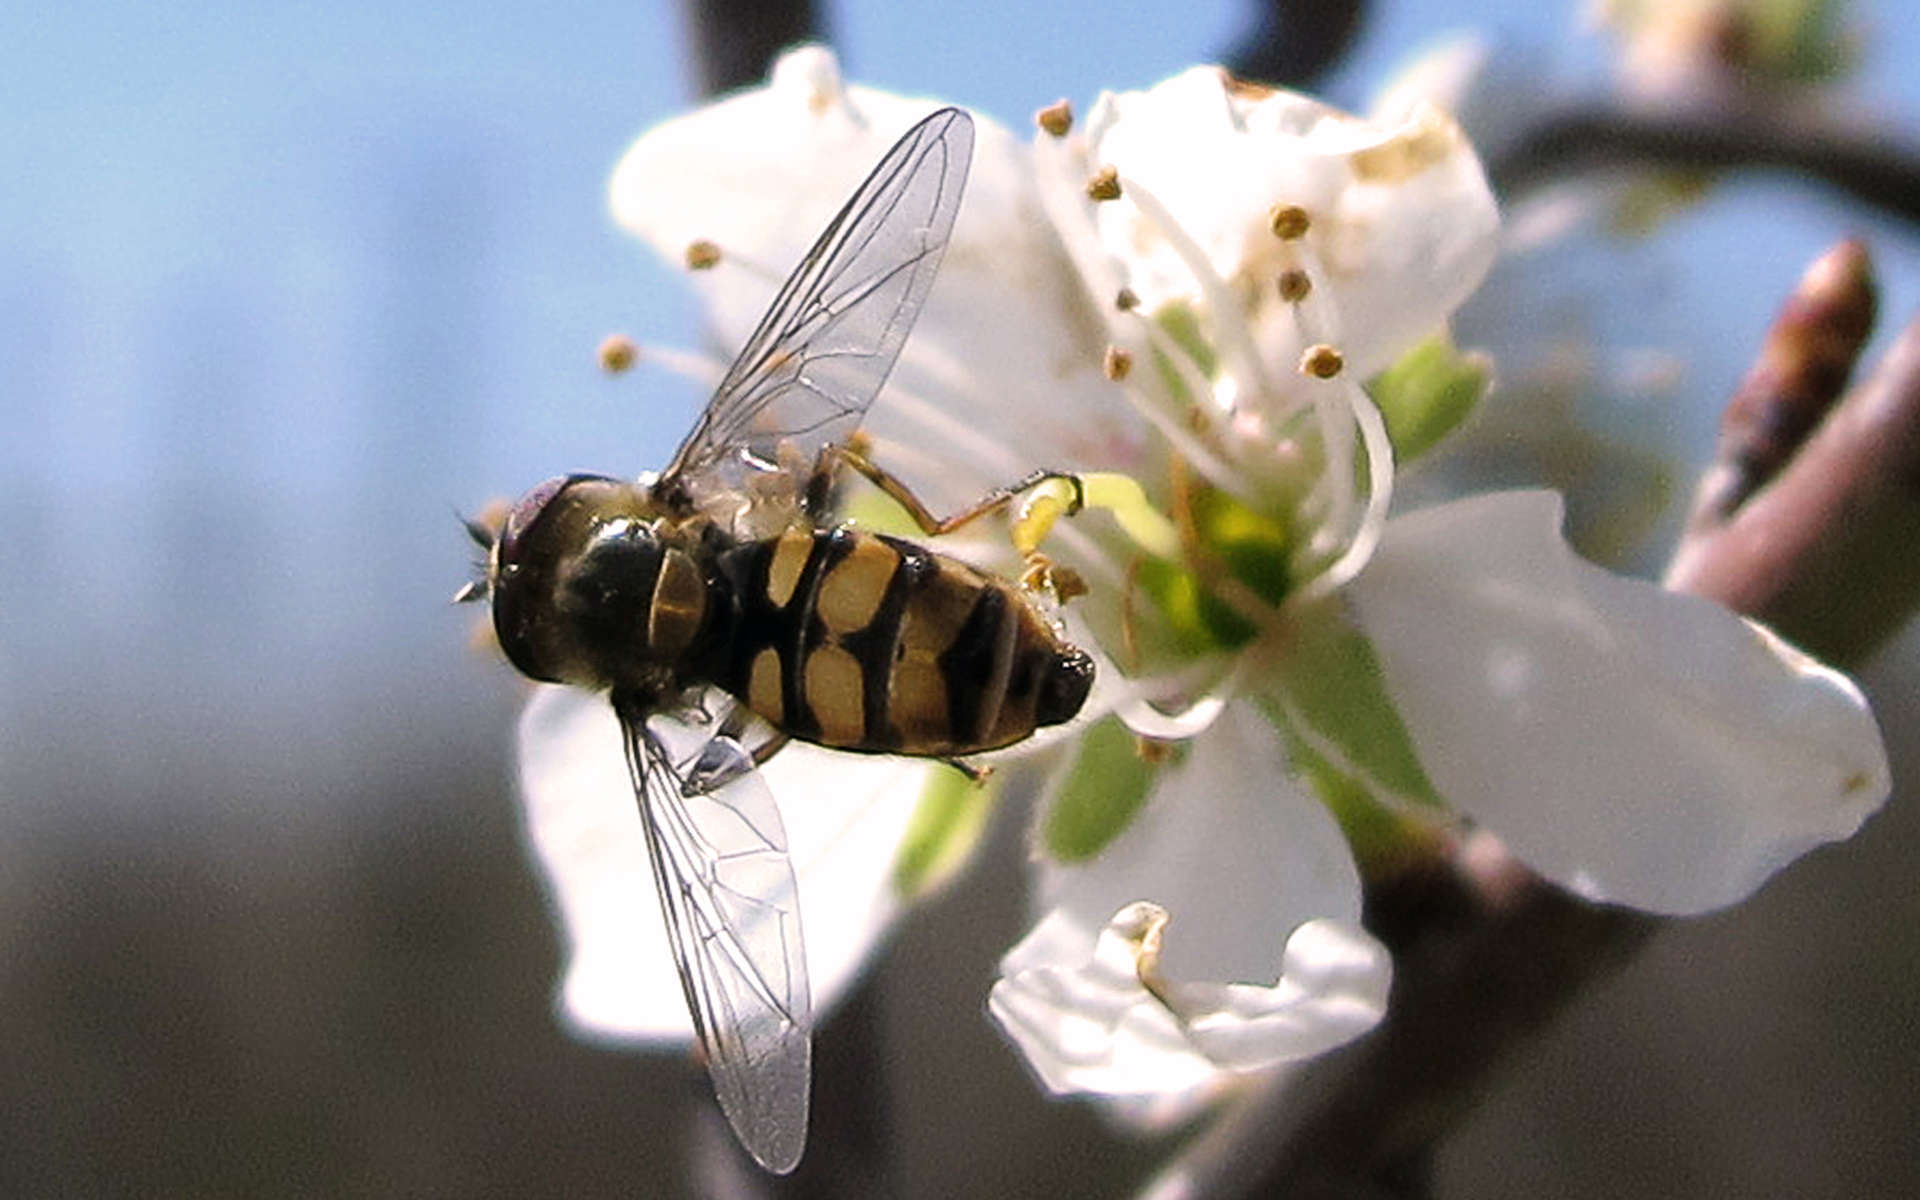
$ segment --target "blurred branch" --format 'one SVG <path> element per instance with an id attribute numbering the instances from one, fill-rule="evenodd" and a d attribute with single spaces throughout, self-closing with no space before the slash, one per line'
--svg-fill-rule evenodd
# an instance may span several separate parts
<path id="1" fill-rule="evenodd" d="M 1791 386 L 1763 389 L 1748 399 L 1756 410 L 1743 424 L 1775 431 L 1775 439 L 1788 438 L 1790 458 L 1758 484 L 1744 504 L 1691 526 L 1668 573 L 1668 586 L 1701 594 L 1762 620 L 1809 651 L 1830 661 L 1857 662 L 1904 624 L 1920 599 L 1920 469 L 1920 318 L 1906 327 L 1864 382 L 1852 389 L 1816 427 L 1797 412 L 1805 394 Z M 1721 455 L 1707 478 L 1742 469 L 1741 440 L 1723 435 Z M 1748 378 L 1770 378 L 1763 366 Z M 1790 308 L 1779 325 L 1796 315 Z"/>
<path id="2" fill-rule="evenodd" d="M 1517 1047 L 1638 950 L 1663 923 L 1659 918 L 1582 902 L 1532 875 L 1488 836 L 1476 834 L 1423 868 L 1368 885 L 1366 924 L 1394 951 L 1395 977 L 1386 1020 L 1363 1041 L 1267 1083 L 1194 1142 L 1147 1191 L 1154 1200 L 1251 1195 L 1420 1197 L 1429 1194 L 1428 1155 L 1460 1122 Z M 1733 488 L 1709 485 L 1668 584 L 1769 619 L 1783 636 L 1855 664 L 1907 619 L 1920 599 L 1920 469 L 1920 320 L 1910 325 L 1865 382 L 1833 401 L 1864 341 L 1872 310 L 1871 279 L 1860 247 L 1843 243 L 1810 269 L 1776 323 L 1767 348 L 1730 407 L 1720 463 L 1746 458 Z"/>
<path id="3" fill-rule="evenodd" d="M 1710 117 L 1639 114 L 1608 108 L 1573 108 L 1546 115 L 1490 166 L 1490 173 L 1498 193 L 1508 198 L 1582 171 L 1617 165 L 1656 165 L 1687 169 L 1742 168 L 1774 169 L 1821 181 L 1843 194 L 1908 221 L 1920 221 L 1920 148 L 1894 141 L 1884 131 L 1789 124 L 1751 116 L 1721 115 Z"/>
<path id="4" fill-rule="evenodd" d="M 765 80 L 777 52 L 798 42 L 825 39 L 824 26 L 812 0 L 684 0 L 684 16 L 691 53 L 698 70 L 698 86 L 702 96 L 712 96 Z"/>
<path id="5" fill-rule="evenodd" d="M 1220 59 L 1237 77 L 1304 90 L 1341 61 L 1363 27 L 1367 9 L 1366 0 L 1253 0 L 1252 26 Z"/>

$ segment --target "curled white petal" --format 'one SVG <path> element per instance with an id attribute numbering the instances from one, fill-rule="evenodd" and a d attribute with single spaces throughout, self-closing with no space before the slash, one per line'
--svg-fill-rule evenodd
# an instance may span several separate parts
<path id="1" fill-rule="evenodd" d="M 1368 568 L 1346 591 L 1432 780 L 1445 798 L 1496 834 L 1532 868 L 1590 898 L 1679 915 L 1705 911 L 1741 900 L 1787 863 L 1816 845 L 1851 835 L 1891 788 L 1885 751 L 1873 717 L 1852 682 L 1712 603 L 1609 573 L 1576 557 L 1560 538 L 1561 502 L 1553 492 L 1510 492 L 1473 497 L 1394 519 Z"/>
<path id="2" fill-rule="evenodd" d="M 519 731 L 521 786 L 527 835 L 566 934 L 568 952 L 559 1008 L 579 1035 L 612 1040 L 691 1039 L 692 1031 L 662 922 L 616 721 L 606 697 L 564 687 L 540 687 L 522 715 Z M 941 768 L 914 760 L 840 754 L 793 743 L 762 768 L 781 805 L 799 888 L 815 1013 L 823 1012 L 851 980 L 900 909 L 890 887 L 895 854 L 929 771 Z"/>
<path id="3" fill-rule="evenodd" d="M 1125 905 L 1101 932 L 1090 959 L 1080 964 L 1034 967 L 1002 976 L 989 994 L 989 1010 L 1050 1091 L 1121 1097 L 1203 1095 L 1227 1076 L 1319 1055 L 1371 1029 L 1384 1013 L 1391 970 L 1386 950 L 1356 925 L 1324 918 L 1299 925 L 1287 939 L 1274 984 L 1226 983 L 1187 984 L 1153 980 L 1154 954 L 1142 945 L 1144 937 L 1159 942 L 1167 911 L 1147 901 Z M 1176 945 L 1180 930 L 1171 929 L 1163 936 Z"/>
<path id="4" fill-rule="evenodd" d="M 1046 914 L 1004 958 L 990 1007 L 1049 1087 L 1115 1096 L 1157 1094 L 1173 1102 L 1157 1114 L 1165 1118 L 1185 1111 L 1171 1091 L 1197 1102 L 1233 1073 L 1320 1052 L 1359 1033 L 1380 1014 L 1359 1021 L 1352 997 L 1384 994 L 1388 957 L 1359 929 L 1360 883 L 1343 836 L 1327 811 L 1287 775 L 1279 737 L 1249 704 L 1233 704 L 1193 744 L 1187 761 L 1167 772 L 1140 813 L 1096 858 L 1079 865 L 1042 864 L 1038 886 Z M 1173 916 L 1156 965 L 1167 986 L 1158 997 L 1114 975 L 1114 915 L 1142 898 Z M 1311 933 L 1295 945 L 1296 931 L 1324 919 L 1330 919 L 1340 934 Z M 1356 958 L 1333 954 L 1327 939 L 1368 948 Z M 1175 996 L 1179 1016 L 1165 1006 Z"/>

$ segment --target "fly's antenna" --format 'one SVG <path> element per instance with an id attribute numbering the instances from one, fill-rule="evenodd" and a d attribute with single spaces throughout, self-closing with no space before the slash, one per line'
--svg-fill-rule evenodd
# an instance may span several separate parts
<path id="1" fill-rule="evenodd" d="M 474 603 L 488 599 L 491 592 L 491 564 L 501 522 L 489 520 L 493 514 L 487 511 L 478 517 L 467 516 L 456 511 L 455 515 L 472 541 L 483 553 L 473 564 L 473 576 L 451 597 L 454 604 Z M 488 509 L 499 508 L 495 504 Z"/>

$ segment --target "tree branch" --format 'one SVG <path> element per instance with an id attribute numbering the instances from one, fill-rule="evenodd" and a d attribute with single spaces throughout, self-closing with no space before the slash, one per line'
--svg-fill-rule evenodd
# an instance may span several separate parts
<path id="1" fill-rule="evenodd" d="M 1251 26 L 1221 57 L 1221 62 L 1238 77 L 1299 89 L 1307 89 L 1341 61 L 1363 28 L 1368 9 L 1365 0 L 1254 0 Z"/>
<path id="2" fill-rule="evenodd" d="M 698 73 L 697 85 L 702 96 L 711 96 L 764 81 L 778 51 L 796 43 L 825 38 L 824 27 L 812 0 L 686 0 L 683 9 L 687 38 Z"/>
<path id="3" fill-rule="evenodd" d="M 1612 108 L 1570 108 L 1545 117 L 1490 166 L 1490 177 L 1501 196 L 1511 197 L 1581 171 L 1619 165 L 1657 165 L 1690 169 L 1767 168 L 1819 181 L 1846 195 L 1908 221 L 1920 221 L 1920 148 L 1891 139 L 1882 131 L 1796 124 L 1749 115 L 1681 116 L 1636 114 Z"/>

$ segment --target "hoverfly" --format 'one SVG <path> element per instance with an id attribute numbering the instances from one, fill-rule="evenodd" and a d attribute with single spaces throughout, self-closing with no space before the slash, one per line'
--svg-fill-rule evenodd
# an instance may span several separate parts
<path id="1" fill-rule="evenodd" d="M 626 756 L 679 977 L 722 1109 L 745 1148 L 769 1171 L 791 1171 L 804 1149 L 810 1083 L 810 1002 L 794 880 L 778 810 L 755 765 L 791 737 L 842 750 L 955 759 L 1015 742 L 1078 713 L 1092 683 L 1090 658 L 1064 641 L 1016 585 L 907 540 L 835 526 L 828 519 L 836 469 L 848 463 L 884 488 L 934 534 L 1003 504 L 1046 473 L 992 495 L 969 512 L 942 522 L 847 445 L 889 374 L 936 275 L 962 196 L 974 138 L 969 116 L 948 107 L 915 124 L 881 159 L 787 279 L 667 468 L 650 482 L 574 474 L 545 482 L 516 502 L 490 547 L 485 579 L 469 595 L 490 595 L 497 640 L 515 667 L 533 679 L 607 691 L 623 731 Z"/>

